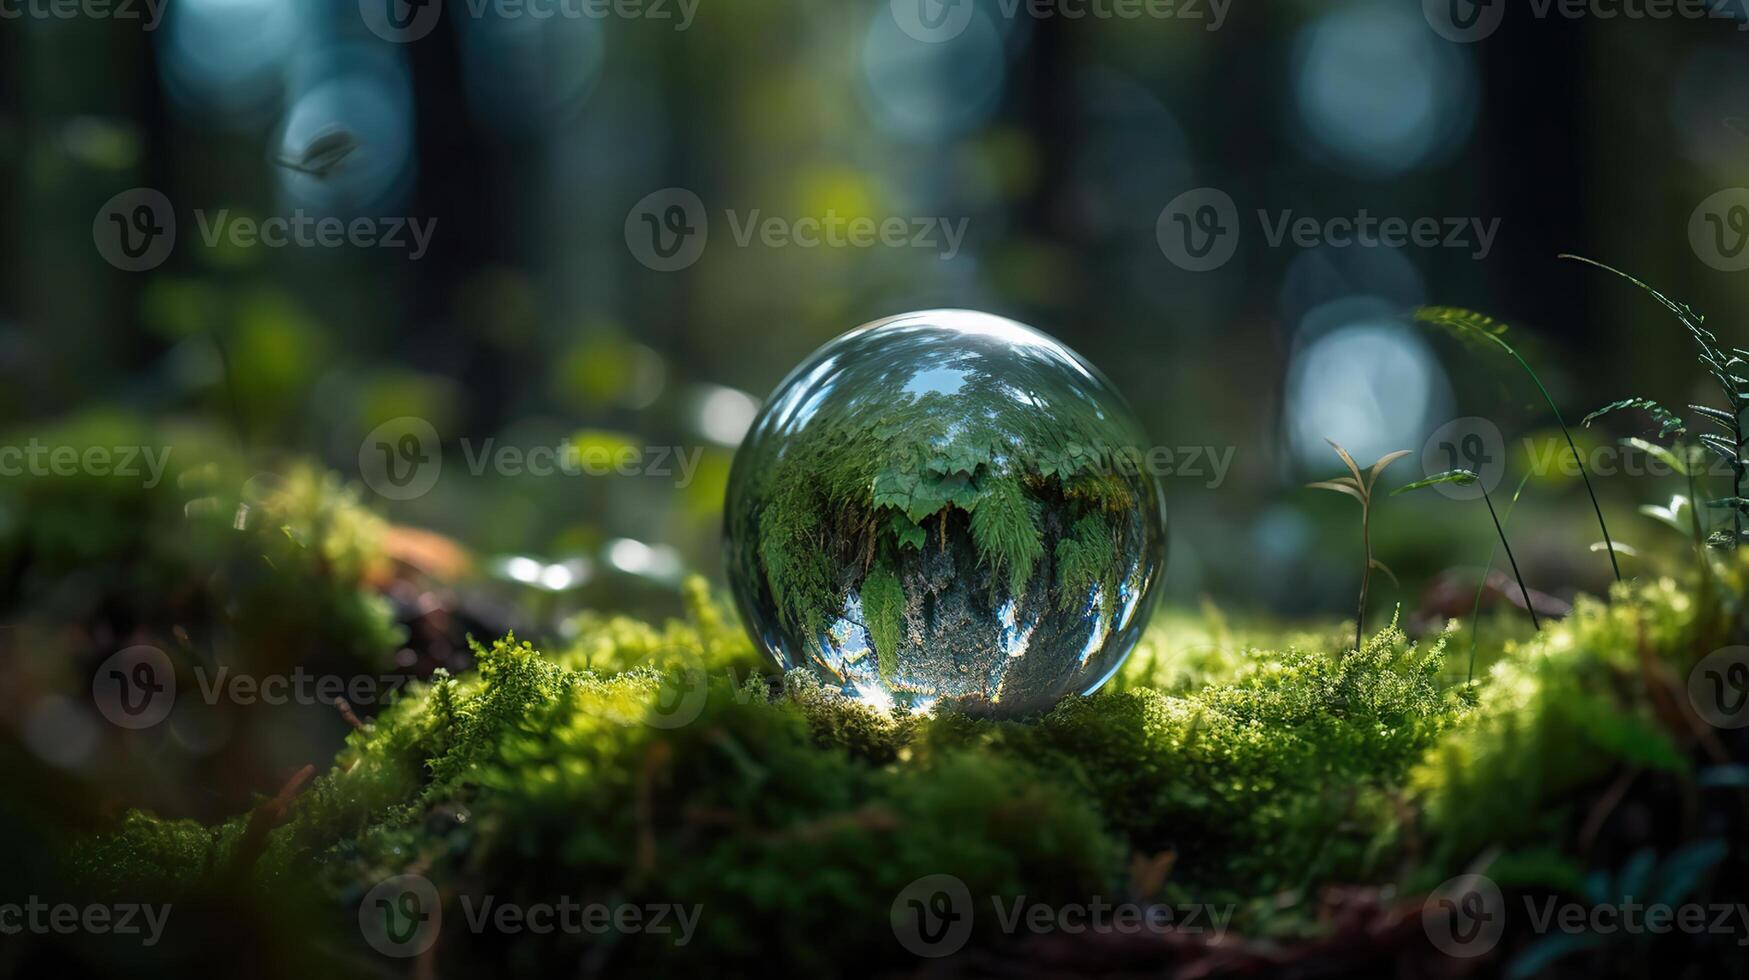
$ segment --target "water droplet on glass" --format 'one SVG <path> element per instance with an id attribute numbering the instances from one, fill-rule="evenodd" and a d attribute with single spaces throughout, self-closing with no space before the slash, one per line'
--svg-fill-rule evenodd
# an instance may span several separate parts
<path id="1" fill-rule="evenodd" d="M 878 707 L 928 711 L 939 705 L 1008 716 L 1047 708 L 1065 694 L 1092 692 L 1116 671 L 1144 629 L 1166 550 L 1166 512 L 1158 484 L 1147 468 L 1148 445 L 1127 406 L 1100 374 L 1064 345 L 1015 321 L 968 311 L 929 311 L 878 321 L 829 342 L 789 375 L 762 409 L 735 458 L 726 507 L 726 558 L 737 603 L 755 636 L 784 669 L 807 667 L 834 688 Z"/>

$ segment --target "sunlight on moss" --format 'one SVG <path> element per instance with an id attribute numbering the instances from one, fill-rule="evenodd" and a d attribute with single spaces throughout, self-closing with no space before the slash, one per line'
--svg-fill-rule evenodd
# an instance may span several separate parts
<path id="1" fill-rule="evenodd" d="M 1495 663 L 1473 686 L 1451 680 L 1445 662 L 1454 631 L 1414 641 L 1394 623 L 1342 656 L 1344 623 L 1295 635 L 1226 621 L 1218 610 L 1164 616 L 1112 691 L 1069 699 L 1030 723 L 877 711 L 823 686 L 806 671 L 768 677 L 745 634 L 696 580 L 687 583 L 687 618 L 658 625 L 615 617 L 590 620 L 573 646 L 548 654 L 510 637 L 478 650 L 478 671 L 419 684 L 350 740 L 334 767 L 300 798 L 252 868 L 261 883 L 295 879 L 318 867 L 331 903 L 409 867 L 463 893 L 513 892 L 561 877 L 628 898 L 697 901 L 718 912 L 694 949 L 633 948 L 624 956 L 754 964 L 767 944 L 882 960 L 893 952 L 878 941 L 892 895 L 918 875 L 954 873 L 977 894 L 1114 894 L 1133 855 L 1176 855 L 1157 897 L 1237 903 L 1239 929 L 1269 935 L 1307 935 L 1321 926 L 1273 898 L 1339 882 L 1391 881 L 1422 888 L 1502 848 L 1514 867 L 1559 876 L 1569 865 L 1539 858 L 1569 816 L 1566 800 L 1619 765 L 1685 774 L 1688 751 L 1654 713 L 1643 648 L 1676 677 L 1733 626 L 1728 618 L 1697 619 L 1693 609 L 1735 609 L 1746 566 L 1718 567 L 1719 596 L 1697 597 L 1669 580 L 1620 587 L 1612 604 L 1588 599 L 1533 640 L 1488 651 Z M 198 888 L 237 848 L 243 817 L 211 830 L 134 813 L 113 834 L 74 850 L 85 873 L 112 891 L 172 895 Z M 650 723 L 654 712 L 671 711 L 675 687 L 701 689 L 696 717 L 671 728 Z"/>

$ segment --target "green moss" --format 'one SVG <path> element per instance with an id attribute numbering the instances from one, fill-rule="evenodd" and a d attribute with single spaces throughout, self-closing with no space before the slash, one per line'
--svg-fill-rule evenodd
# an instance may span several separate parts
<path id="1" fill-rule="evenodd" d="M 125 418 L 92 414 L 49 430 L 0 440 L 10 445 L 31 443 L 108 453 L 109 466 L 129 472 L 85 471 L 61 477 L 0 476 L 0 618 L 32 639 L 27 646 L 58 669 L 83 657 L 113 653 L 113 646 L 94 642 L 83 633 L 120 632 L 169 650 L 184 642 L 210 647 L 227 663 L 265 672 L 308 661 L 318 654 L 373 669 L 385 666 L 403 638 L 387 601 L 363 584 L 368 573 L 382 569 L 385 522 L 361 503 L 358 491 L 319 467 L 293 461 L 276 474 L 257 473 L 215 433 L 143 425 Z M 112 447 L 141 447 L 143 453 L 124 455 Z"/>
<path id="2" fill-rule="evenodd" d="M 755 651 L 694 582 L 688 619 L 658 626 L 621 619 L 593 620 L 574 647 L 548 655 L 508 638 L 479 651 L 479 671 L 416 686 L 351 740 L 335 765 L 301 797 L 249 872 L 267 890 L 317 877 L 336 922 L 375 880 L 411 870 L 431 878 L 445 895 L 703 904 L 698 937 L 683 949 L 650 936 L 500 936 L 446 931 L 442 960 L 454 972 L 589 961 L 660 974 L 784 967 L 829 973 L 914 968 L 887 927 L 890 902 L 916 877 L 951 873 L 983 904 L 992 896 L 1078 902 L 1094 895 L 1236 904 L 1235 928 L 1287 941 L 1328 928 L 1304 899 L 1326 885 L 1364 883 L 1421 888 L 1504 848 L 1506 877 L 1542 874 L 1570 881 L 1583 864 L 1571 834 L 1588 789 L 1627 769 L 1686 778 L 1692 747 L 1659 720 L 1651 677 L 1679 676 L 1704 652 L 1741 633 L 1744 566 L 1719 567 L 1715 594 L 1699 595 L 1662 580 L 1619 590 L 1609 604 L 1588 600 L 1533 641 L 1495 651 L 1495 667 L 1472 686 L 1450 681 L 1445 635 L 1414 643 L 1393 625 L 1342 656 L 1339 623 L 1304 636 L 1324 648 L 1272 649 L 1210 617 L 1163 620 L 1147 644 L 1165 652 L 1207 642 L 1219 649 L 1186 656 L 1206 673 L 1182 677 L 1144 660 L 1111 693 L 1068 699 L 1034 723 L 882 713 L 794 671 L 777 687 L 751 672 Z M 241 817 L 211 830 L 134 814 L 111 834 L 73 846 L 84 876 L 109 890 L 163 894 L 215 889 L 214 876 L 235 865 Z M 704 678 L 697 719 L 674 728 L 644 723 L 680 672 Z M 1133 866 L 1173 854 L 1170 876 L 1137 895 Z M 331 942 L 359 945 L 342 930 Z M 977 944 L 1004 941 L 980 930 Z"/>

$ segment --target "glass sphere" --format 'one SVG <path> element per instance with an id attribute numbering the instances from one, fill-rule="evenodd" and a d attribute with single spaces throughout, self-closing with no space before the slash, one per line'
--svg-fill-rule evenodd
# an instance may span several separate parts
<path id="1" fill-rule="evenodd" d="M 949 705 L 972 713 L 1012 715 L 1047 709 L 1068 692 L 1091 693 L 1116 672 L 1144 629 L 1166 551 L 1166 507 L 1157 481 L 1147 468 L 1148 446 L 1130 410 L 1104 377 L 1060 342 L 1015 321 L 973 311 L 939 310 L 902 315 L 866 325 L 827 343 L 787 377 L 764 405 L 735 457 L 726 501 L 725 550 L 731 584 L 745 623 L 782 669 L 807 668 L 845 694 L 880 708 L 925 712 Z"/>

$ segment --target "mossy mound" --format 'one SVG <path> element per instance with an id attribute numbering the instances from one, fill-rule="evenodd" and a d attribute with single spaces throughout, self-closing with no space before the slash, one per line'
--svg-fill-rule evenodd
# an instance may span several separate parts
<path id="1" fill-rule="evenodd" d="M 660 627 L 613 617 L 590 622 L 573 648 L 545 653 L 508 638 L 478 651 L 478 671 L 417 686 L 355 735 L 332 769 L 299 794 L 211 828 L 134 814 L 107 833 L 58 841 L 81 894 L 163 901 L 198 911 L 173 919 L 158 961 L 183 970 L 221 948 L 271 976 L 317 969 L 348 975 L 417 972 L 752 974 L 776 969 L 842 975 L 921 970 L 889 922 L 896 899 L 920 877 L 953 875 L 977 902 L 1200 904 L 1229 910 L 1226 937 L 1170 935 L 1120 947 L 1093 935 L 1009 935 L 986 913 L 948 968 L 1024 974 L 1157 970 L 1190 964 L 1216 973 L 1264 968 L 1415 970 L 1439 965 L 1420 927 L 1421 895 L 1450 874 L 1485 866 L 1508 888 L 1559 893 L 1622 861 L 1705 845 L 1710 860 L 1688 877 L 1717 901 L 1743 871 L 1742 811 L 1731 787 L 1742 751 L 1684 709 L 1686 671 L 1708 651 L 1742 637 L 1745 563 L 1733 561 L 1690 589 L 1661 578 L 1578 604 L 1572 617 L 1534 638 L 1488 649 L 1476 684 L 1446 662 L 1449 635 L 1414 643 L 1392 626 L 1349 655 L 1229 643 L 1191 655 L 1203 679 L 1182 675 L 1171 652 L 1179 620 L 1163 621 L 1110 689 L 1024 721 L 877 714 L 803 676 L 769 677 L 741 629 L 693 582 L 687 620 Z M 443 904 L 436 944 L 418 960 L 383 958 L 361 939 L 357 906 L 377 881 L 409 872 L 432 881 Z M 473 923 L 487 897 L 496 903 L 698 908 L 694 933 L 506 931 Z M 1603 941 L 1570 951 L 1622 964 L 1670 955 L 1653 943 L 1622 950 Z M 1729 939 L 1675 935 L 1684 957 L 1728 956 Z M 1505 943 L 1493 962 L 1550 954 L 1529 937 Z M 106 955 L 101 946 L 59 951 L 78 960 Z"/>

